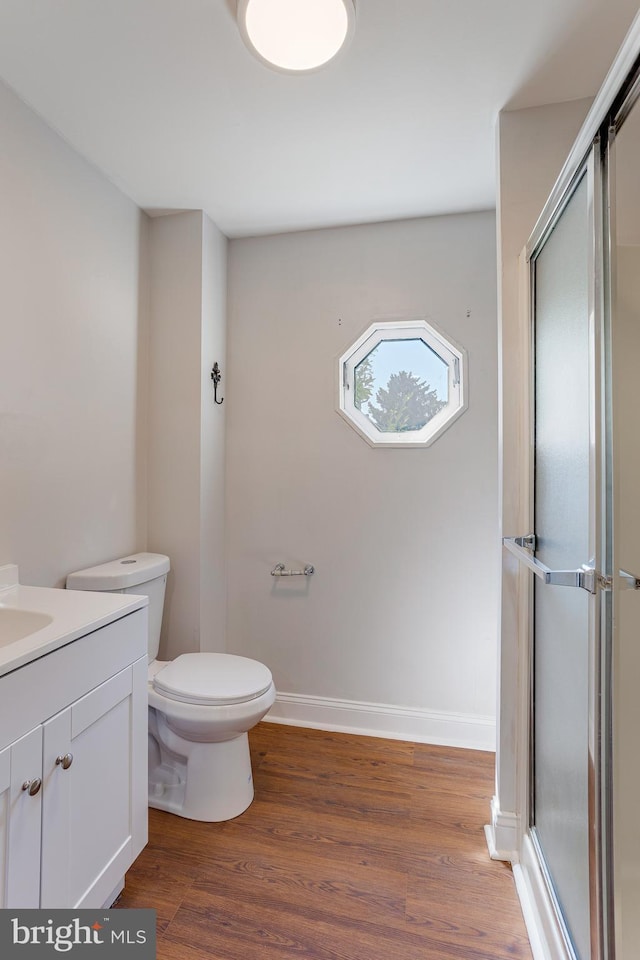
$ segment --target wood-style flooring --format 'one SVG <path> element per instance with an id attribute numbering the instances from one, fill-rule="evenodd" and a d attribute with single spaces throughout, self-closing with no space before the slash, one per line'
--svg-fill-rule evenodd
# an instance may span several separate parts
<path id="1" fill-rule="evenodd" d="M 493 789 L 493 754 L 311 730 L 263 722 L 250 733 L 256 800 L 240 818 L 219 824 L 205 824 L 150 810 L 150 842 L 129 872 L 119 907 L 155 907 L 158 920 L 157 960 L 455 960 L 532 960 L 510 866 L 489 860 L 483 830 Z"/>

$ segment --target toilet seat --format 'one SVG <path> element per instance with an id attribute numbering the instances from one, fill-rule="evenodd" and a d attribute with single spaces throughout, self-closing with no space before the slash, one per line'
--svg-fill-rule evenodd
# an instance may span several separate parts
<path id="1" fill-rule="evenodd" d="M 159 694 L 171 700 L 192 704 L 216 706 L 243 703 L 259 697 L 266 693 L 272 685 L 272 675 L 268 668 L 260 662 L 236 655 L 213 653 L 191 653 L 181 655 L 161 668 L 152 679 L 153 688 Z"/>

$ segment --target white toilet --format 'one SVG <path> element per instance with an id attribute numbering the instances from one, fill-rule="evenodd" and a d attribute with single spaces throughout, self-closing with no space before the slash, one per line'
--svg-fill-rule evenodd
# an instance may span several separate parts
<path id="1" fill-rule="evenodd" d="M 276 692 L 271 673 L 265 665 L 254 660 L 234 655 L 211 653 L 186 653 L 169 662 L 157 661 L 166 581 L 170 566 L 168 556 L 141 552 L 71 574 L 67 577 L 66 588 L 145 595 L 149 598 L 149 634 L 148 647 L 149 669 L 149 805 L 190 819 L 213 822 L 237 817 L 251 804 L 254 794 L 247 732 L 265 715 L 275 701 Z"/>

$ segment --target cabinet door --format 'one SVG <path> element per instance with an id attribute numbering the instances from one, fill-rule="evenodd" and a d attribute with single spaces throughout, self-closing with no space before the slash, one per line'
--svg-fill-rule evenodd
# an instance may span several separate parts
<path id="1" fill-rule="evenodd" d="M 47 908 L 61 907 L 74 908 L 103 906 L 146 841 L 146 753 L 141 764 L 141 741 L 146 752 L 147 707 L 145 658 L 115 675 L 44 724 L 43 765 L 44 792 L 42 834 L 41 906 Z M 144 811 L 141 810 L 141 780 L 144 784 Z"/>
<path id="2" fill-rule="evenodd" d="M 39 906 L 40 844 L 42 790 L 39 786 L 41 774 L 42 752 L 42 728 L 39 726 L 0 752 L 0 908 L 35 908 Z"/>

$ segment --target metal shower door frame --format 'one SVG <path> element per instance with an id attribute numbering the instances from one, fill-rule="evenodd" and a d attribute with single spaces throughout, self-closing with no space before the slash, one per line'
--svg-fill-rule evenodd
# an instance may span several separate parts
<path id="1" fill-rule="evenodd" d="M 610 795 L 610 737 L 608 652 L 605 648 L 607 604 L 601 601 L 612 585 L 607 530 L 608 517 L 606 460 L 604 439 L 607 410 L 605 331 L 603 238 L 604 230 L 603 154 L 600 138 L 596 136 L 585 164 L 579 166 L 545 221 L 541 220 L 523 255 L 527 263 L 530 365 L 529 378 L 529 527 L 522 537 L 505 539 L 505 546 L 543 582 L 586 590 L 590 594 L 588 640 L 589 681 L 588 704 L 588 820 L 591 960 L 611 960 L 612 928 L 609 884 L 611 837 Z M 585 175 L 587 179 L 589 235 L 588 290 L 589 331 L 589 559 L 581 569 L 557 571 L 546 568 L 533 554 L 535 547 L 535 403 L 535 260 Z M 556 925 L 556 938 L 562 942 L 567 957 L 575 957 L 573 946 L 535 828 L 534 785 L 534 628 L 533 578 L 530 577 L 528 593 L 528 766 L 525 833 L 537 864 Z"/>

